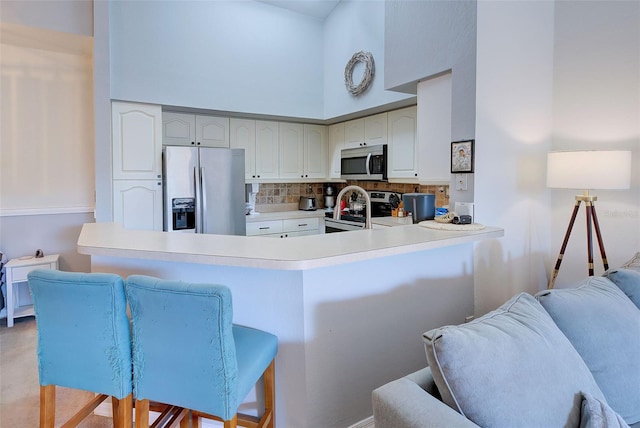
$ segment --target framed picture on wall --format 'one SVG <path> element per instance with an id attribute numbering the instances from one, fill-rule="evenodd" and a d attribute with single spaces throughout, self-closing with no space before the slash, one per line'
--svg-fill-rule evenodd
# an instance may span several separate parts
<path id="1" fill-rule="evenodd" d="M 473 173 L 474 161 L 474 140 L 464 140 L 464 141 L 451 142 L 451 173 Z"/>

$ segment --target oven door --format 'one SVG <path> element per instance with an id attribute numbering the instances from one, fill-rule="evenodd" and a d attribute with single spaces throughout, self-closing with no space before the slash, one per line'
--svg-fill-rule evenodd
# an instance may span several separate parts
<path id="1" fill-rule="evenodd" d="M 359 230 L 363 230 L 365 226 L 365 223 L 342 220 L 339 220 L 327 218 L 325 220 L 325 233 L 332 233 L 350 231 Z"/>

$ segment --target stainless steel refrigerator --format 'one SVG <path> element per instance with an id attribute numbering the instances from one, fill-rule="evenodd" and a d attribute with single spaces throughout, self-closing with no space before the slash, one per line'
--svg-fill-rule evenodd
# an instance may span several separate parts
<path id="1" fill-rule="evenodd" d="M 165 146 L 163 150 L 164 196 L 164 231 L 233 235 L 246 235 L 245 204 L 245 196 L 244 149 L 207 148 L 197 147 Z"/>

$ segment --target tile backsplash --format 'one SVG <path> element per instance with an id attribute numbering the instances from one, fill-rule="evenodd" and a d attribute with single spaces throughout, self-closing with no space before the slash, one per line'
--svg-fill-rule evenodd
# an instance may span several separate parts
<path id="1" fill-rule="evenodd" d="M 378 190 L 391 191 L 401 193 L 409 193 L 414 192 L 436 194 L 436 207 L 441 207 L 449 204 L 449 186 L 445 185 L 423 185 L 381 182 L 361 181 L 350 181 L 345 183 L 262 183 L 256 197 L 256 205 L 270 206 L 273 210 L 273 205 L 284 204 L 297 204 L 300 196 L 315 194 L 317 200 L 318 208 L 324 208 L 324 197 L 326 187 L 330 185 L 335 189 L 335 197 L 343 187 L 353 184 L 357 185 L 367 190 Z"/>

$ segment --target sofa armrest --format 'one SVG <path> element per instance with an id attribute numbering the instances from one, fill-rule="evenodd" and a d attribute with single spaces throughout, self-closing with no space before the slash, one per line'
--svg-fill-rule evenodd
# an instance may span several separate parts
<path id="1" fill-rule="evenodd" d="M 374 419 L 376 428 L 426 428 L 430 427 L 465 428 L 479 428 L 478 426 L 429 393 L 430 387 L 432 380 L 430 370 L 426 368 L 405 377 L 401 378 L 384 385 L 373 391 L 372 396 Z"/>

